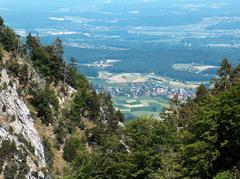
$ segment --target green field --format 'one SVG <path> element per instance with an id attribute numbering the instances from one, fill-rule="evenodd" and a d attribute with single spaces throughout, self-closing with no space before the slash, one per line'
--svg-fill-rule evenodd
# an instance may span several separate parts
<path id="1" fill-rule="evenodd" d="M 135 98 L 124 96 L 114 96 L 112 99 L 115 108 L 120 110 L 125 116 L 126 119 L 129 120 L 139 117 L 144 116 L 153 116 L 157 118 L 160 118 L 159 114 L 162 112 L 163 108 L 167 106 L 168 104 L 168 99 L 167 99 L 163 97 L 141 97 Z M 92 78 L 90 80 L 95 87 L 102 87 L 106 88 L 111 87 L 118 87 L 123 89 L 128 92 L 129 88 L 129 87 L 127 83 L 109 83 L 105 80 L 100 78 Z M 162 77 L 159 77 L 162 86 L 166 85 L 166 87 L 169 86 L 169 80 Z M 157 80 L 157 77 L 151 75 L 147 78 L 151 78 L 155 77 Z M 177 83 L 173 85 L 182 85 L 181 83 L 179 84 L 176 82 L 174 83 Z"/>
<path id="2" fill-rule="evenodd" d="M 136 118 L 142 116 L 153 116 L 157 118 L 160 118 L 159 114 L 163 111 L 161 110 L 168 105 L 168 100 L 164 98 L 158 97 L 141 97 L 128 100 L 130 99 L 127 97 L 114 97 L 113 99 L 114 107 L 120 110 L 125 116 L 127 120 L 132 120 L 130 119 Z"/>

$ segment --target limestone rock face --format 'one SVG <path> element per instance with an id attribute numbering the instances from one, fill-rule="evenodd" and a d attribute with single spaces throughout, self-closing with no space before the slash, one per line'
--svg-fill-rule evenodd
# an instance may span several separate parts
<path id="1" fill-rule="evenodd" d="M 60 95 L 59 96 L 58 98 L 60 106 L 63 105 L 68 102 L 72 100 L 74 96 L 77 91 L 77 90 L 68 85 L 65 85 L 65 92 L 62 91 L 60 87 L 63 85 L 61 83 L 58 87 L 56 92 Z"/>
<path id="2" fill-rule="evenodd" d="M 12 130 L 12 132 L 9 132 L 4 125 L 0 125 L 0 141 L 5 140 L 15 141 L 17 148 L 21 145 L 27 145 L 18 140 L 17 136 L 21 135 L 34 149 L 32 156 L 37 157 L 37 165 L 31 160 L 30 153 L 27 157 L 27 163 L 30 167 L 30 171 L 38 171 L 43 178 L 45 176 L 41 173 L 41 169 L 45 167 L 46 165 L 43 145 L 39 135 L 34 125 L 34 119 L 31 117 L 30 112 L 26 105 L 20 98 L 17 91 L 15 79 L 10 78 L 5 69 L 0 72 L 1 76 L 0 87 L 1 87 L 0 94 L 0 117 L 5 119 L 5 123 L 8 123 Z M 26 178 L 34 178 L 30 173 Z"/>

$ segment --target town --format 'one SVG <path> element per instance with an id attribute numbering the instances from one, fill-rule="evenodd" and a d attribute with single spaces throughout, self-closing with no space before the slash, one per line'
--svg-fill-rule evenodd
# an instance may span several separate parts
<path id="1" fill-rule="evenodd" d="M 194 97 L 195 89 L 191 88 L 171 88 L 170 86 L 166 86 L 152 81 L 146 81 L 148 82 L 134 83 L 127 83 L 127 87 L 97 87 L 96 90 L 98 93 L 101 92 L 107 93 L 113 97 L 120 96 L 125 96 L 131 98 L 136 98 L 144 96 L 155 97 L 159 96 L 161 97 L 165 97 L 169 99 L 171 99 L 175 96 L 177 95 L 179 100 L 181 101 L 185 101 L 189 98 L 190 98 Z"/>

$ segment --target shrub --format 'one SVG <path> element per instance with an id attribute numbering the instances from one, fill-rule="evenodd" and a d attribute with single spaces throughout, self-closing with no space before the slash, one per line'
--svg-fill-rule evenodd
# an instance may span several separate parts
<path id="1" fill-rule="evenodd" d="M 51 147 L 52 149 L 52 147 L 49 141 L 45 138 L 43 139 L 44 151 L 46 162 L 49 166 L 50 168 L 50 170 L 53 164 L 53 153 Z"/>
<path id="2" fill-rule="evenodd" d="M 31 142 L 27 141 L 22 134 L 19 134 L 18 137 L 19 142 L 23 143 L 29 150 L 31 153 L 34 153 L 35 151 L 34 147 L 32 146 Z"/>
<path id="3" fill-rule="evenodd" d="M 232 173 L 233 172 L 227 171 L 223 171 L 225 172 L 221 172 L 217 174 L 214 178 L 215 179 L 234 179 L 234 177 Z"/>
<path id="4" fill-rule="evenodd" d="M 10 179 L 15 178 L 15 177 L 17 173 L 17 166 L 15 161 L 12 161 L 9 163 L 8 164 L 5 168 L 4 173 L 4 175 L 6 179 Z"/>
<path id="5" fill-rule="evenodd" d="M 72 137 L 68 139 L 64 147 L 64 151 L 63 156 L 64 159 L 69 162 L 73 161 L 73 159 L 77 157 L 77 152 L 79 148 L 80 150 L 81 143 L 80 139 L 79 139 L 75 137 Z"/>
<path id="6" fill-rule="evenodd" d="M 6 90 L 8 86 L 6 82 L 4 82 L 3 85 L 3 90 Z"/>
<path id="7" fill-rule="evenodd" d="M 12 80 L 9 81 L 9 85 L 12 89 L 14 86 L 14 85 Z"/>
<path id="8" fill-rule="evenodd" d="M 16 152 L 16 145 L 14 141 L 10 142 L 12 141 L 7 140 L 3 140 L 1 144 L 0 151 L 0 159 L 2 160 L 9 159 L 13 158 L 13 157 Z"/>
<path id="9" fill-rule="evenodd" d="M 58 112 L 59 103 L 57 98 L 53 90 L 48 86 L 45 87 L 45 88 L 38 91 L 34 93 L 34 98 L 32 102 L 33 105 L 37 108 L 38 116 L 39 117 L 40 117 L 43 123 L 48 124 L 53 122 L 54 120 L 55 114 L 57 110 Z"/>
<path id="10" fill-rule="evenodd" d="M 21 69 L 21 67 L 19 63 L 18 63 L 16 59 L 10 59 L 12 60 L 8 60 L 6 65 L 7 65 L 8 70 L 13 76 L 17 77 L 20 75 L 18 75 Z"/>
<path id="11" fill-rule="evenodd" d="M 23 67 L 22 65 L 18 75 L 20 78 L 20 82 L 21 84 L 25 84 L 28 80 L 28 68 L 27 64 L 24 64 Z"/>
<path id="12" fill-rule="evenodd" d="M 3 47 L 0 43 L 0 60 L 2 60 L 3 56 Z"/>
<path id="13" fill-rule="evenodd" d="M 6 112 L 6 105 L 3 105 L 2 110 L 4 112 Z"/>
<path id="14" fill-rule="evenodd" d="M 14 130 L 12 126 L 10 126 L 9 129 L 9 133 L 12 134 L 14 133 Z"/>
<path id="15" fill-rule="evenodd" d="M 16 51 L 18 48 L 20 42 L 19 41 L 18 37 L 15 33 L 11 28 L 5 26 L 1 26 L 0 39 L 0 43 L 3 44 L 5 50 L 11 52 Z"/>

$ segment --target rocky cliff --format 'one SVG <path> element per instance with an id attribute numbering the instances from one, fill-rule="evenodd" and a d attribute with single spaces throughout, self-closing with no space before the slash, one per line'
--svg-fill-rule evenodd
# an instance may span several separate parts
<path id="1" fill-rule="evenodd" d="M 16 87 L 19 83 L 18 79 L 12 77 L 8 74 L 6 69 L 3 68 L 0 73 L 1 78 L 0 79 L 0 89 L 1 87 L 0 94 L 0 141 L 9 140 L 16 143 L 16 150 L 26 150 L 24 152 L 26 156 L 26 161 L 29 168 L 28 172 L 25 174 L 29 178 L 33 178 L 32 174 L 35 173 L 43 178 L 45 176 L 41 170 L 46 166 L 45 160 L 44 149 L 42 142 L 38 133 L 34 125 L 34 120 L 31 115 L 29 110 L 24 102 L 20 97 L 17 91 L 17 87 Z M 17 166 L 21 162 L 18 155 L 23 152 L 17 152 L 14 156 Z M 6 161 L 3 166 L 3 170 L 7 165 L 9 161 Z"/>

